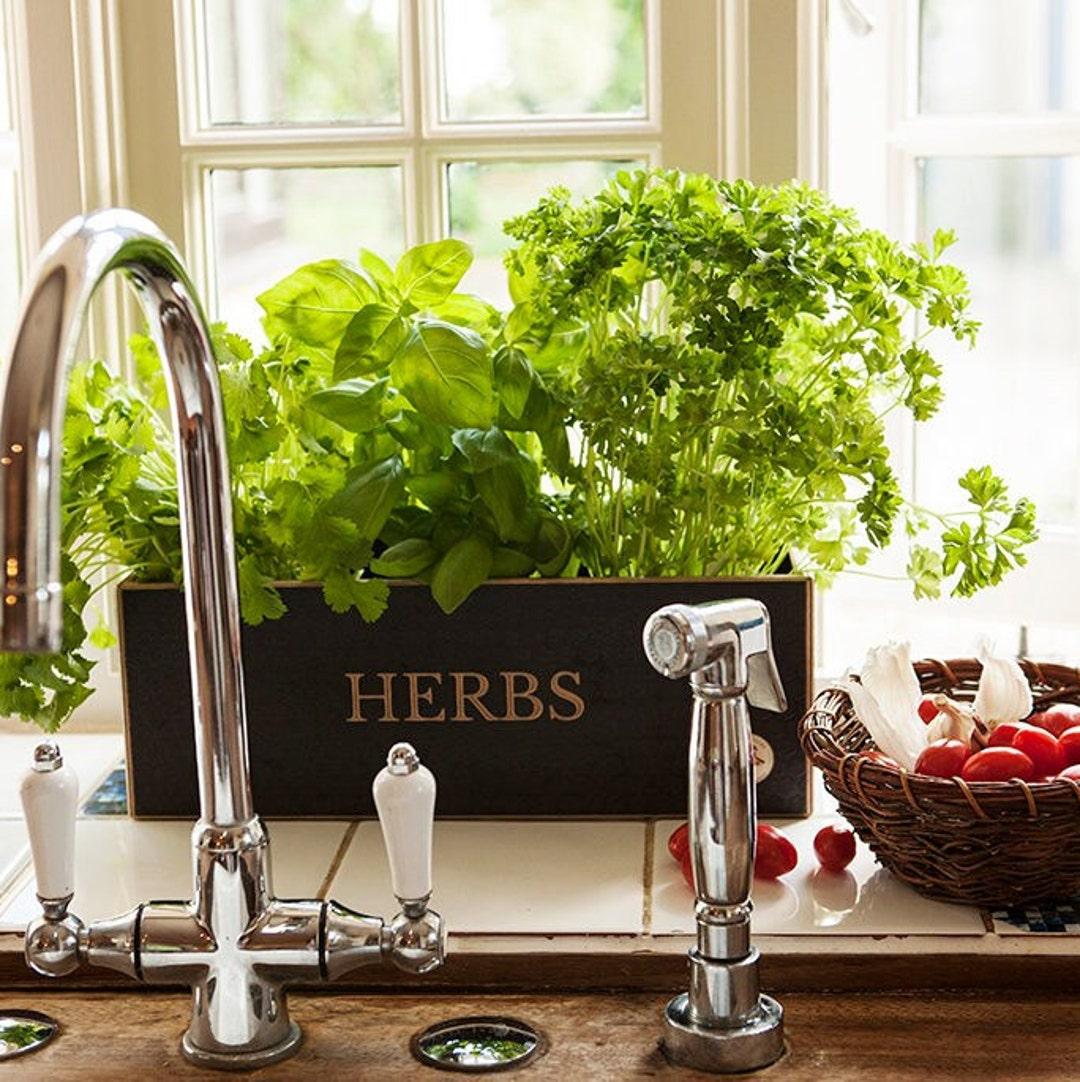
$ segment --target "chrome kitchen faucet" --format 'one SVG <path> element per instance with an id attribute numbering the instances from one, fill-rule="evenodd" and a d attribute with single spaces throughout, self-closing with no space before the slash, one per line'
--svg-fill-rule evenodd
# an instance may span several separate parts
<path id="1" fill-rule="evenodd" d="M 695 895 L 696 943 L 690 952 L 690 989 L 668 1002 L 664 1017 L 663 1051 L 673 1063 L 706 1071 L 743 1072 L 766 1066 L 779 1058 L 783 1050 L 783 1012 L 779 1003 L 758 991 L 758 951 L 750 945 L 750 896 L 756 836 L 756 807 L 750 720 L 747 704 L 780 713 L 788 707 L 773 655 L 768 611 L 756 600 L 741 599 L 698 605 L 670 605 L 656 611 L 646 622 L 642 638 L 647 659 L 660 673 L 672 679 L 690 676 L 693 701 L 689 756 L 689 839 Z"/>
<path id="2" fill-rule="evenodd" d="M 332 980 L 387 956 L 408 973 L 425 973 L 445 960 L 443 919 L 427 906 L 431 888 L 431 842 L 436 782 L 407 743 L 395 745 L 373 786 L 401 911 L 389 924 L 325 900 L 277 900 L 271 890 L 269 838 L 253 810 L 249 770 L 230 483 L 218 374 L 203 313 L 176 250 L 151 222 L 130 210 L 109 209 L 71 220 L 49 240 L 31 275 L 0 402 L 0 521 L 5 571 L 0 620 L 0 650 L 54 652 L 61 645 L 61 454 L 67 378 L 89 302 L 99 282 L 112 270 L 123 271 L 138 296 L 166 372 L 175 438 L 200 811 L 193 833 L 194 893 L 190 902 L 145 902 L 122 916 L 85 925 L 67 910 L 72 897 L 77 783 L 51 740 L 37 747 L 33 769 L 22 785 L 42 915 L 28 926 L 25 951 L 29 966 L 46 975 L 63 976 L 85 961 L 153 984 L 190 984 L 194 1010 L 181 1047 L 189 1060 L 210 1067 L 255 1068 L 288 1057 L 300 1043 L 300 1028 L 289 1018 L 284 988 L 288 983 Z"/>

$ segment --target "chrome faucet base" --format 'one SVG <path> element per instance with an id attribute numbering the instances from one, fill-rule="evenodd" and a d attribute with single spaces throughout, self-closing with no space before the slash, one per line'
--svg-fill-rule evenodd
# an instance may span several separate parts
<path id="1" fill-rule="evenodd" d="M 756 1011 L 744 1022 L 736 1026 L 720 1028 L 702 1026 L 692 1020 L 688 994 L 681 994 L 668 1002 L 664 1015 L 661 1048 L 668 1061 L 675 1065 L 712 1073 L 741 1073 L 757 1070 L 775 1063 L 784 1053 L 783 1007 L 766 994 L 759 997 Z"/>
<path id="2" fill-rule="evenodd" d="M 189 1033 L 185 1033 L 181 1041 L 181 1053 L 192 1064 L 206 1068 L 221 1070 L 254 1070 L 284 1061 L 296 1053 L 302 1043 L 302 1034 L 298 1023 L 289 1021 L 285 1038 L 276 1044 L 268 1047 L 251 1051 L 233 1050 L 217 1052 L 204 1049 L 194 1044 Z"/>

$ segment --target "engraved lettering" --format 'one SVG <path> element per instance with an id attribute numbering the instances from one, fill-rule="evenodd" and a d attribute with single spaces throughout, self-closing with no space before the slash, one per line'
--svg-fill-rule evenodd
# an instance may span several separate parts
<path id="1" fill-rule="evenodd" d="M 556 711 L 554 705 L 549 706 L 548 715 L 551 720 L 571 722 L 580 719 L 585 713 L 585 701 L 580 695 L 564 686 L 565 682 L 573 681 L 580 689 L 581 683 L 581 676 L 579 672 L 564 670 L 551 675 L 550 688 L 553 695 L 571 705 L 571 713 L 560 713 Z"/>
<path id="2" fill-rule="evenodd" d="M 480 719 L 491 721 L 499 720 L 482 702 L 483 697 L 490 691 L 490 682 L 484 674 L 475 672 L 452 672 L 451 676 L 454 684 L 455 710 L 451 721 L 469 721 L 478 719 L 466 713 L 466 703 L 470 704 L 475 710 Z M 466 691 L 466 679 L 473 683 L 473 691 Z"/>
<path id="3" fill-rule="evenodd" d="M 535 721 L 543 715 L 544 705 L 535 693 L 539 687 L 539 680 L 532 673 L 524 671 L 506 671 L 501 673 L 506 691 L 506 716 L 501 720 L 512 721 Z M 523 700 L 528 702 L 528 714 L 518 714 L 518 703 Z M 519 690 L 517 684 L 519 678 L 524 680 L 525 688 Z"/>
<path id="4" fill-rule="evenodd" d="M 379 720 L 385 722 L 398 720 L 393 713 L 392 684 L 395 673 L 381 672 L 376 674 L 380 679 L 382 686 L 381 692 L 361 692 L 361 682 L 365 673 L 345 673 L 350 686 L 352 710 L 347 722 L 363 722 L 368 720 L 363 713 L 363 702 L 370 700 L 382 703 L 382 712 Z"/>
<path id="5" fill-rule="evenodd" d="M 446 717 L 445 709 L 440 707 L 437 713 L 424 715 L 420 711 L 421 705 L 434 706 L 434 687 L 429 686 L 421 690 L 420 685 L 421 678 L 432 681 L 437 685 L 442 686 L 442 674 L 435 672 L 408 672 L 404 674 L 408 685 L 409 715 L 403 719 L 407 722 L 445 721 Z"/>

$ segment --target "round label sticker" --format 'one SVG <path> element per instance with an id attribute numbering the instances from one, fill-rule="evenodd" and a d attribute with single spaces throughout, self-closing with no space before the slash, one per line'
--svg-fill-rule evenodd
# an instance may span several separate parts
<path id="1" fill-rule="evenodd" d="M 753 758 L 755 781 L 760 782 L 766 779 L 771 773 L 775 764 L 775 755 L 771 746 L 765 739 L 754 733 L 752 741 Z"/>

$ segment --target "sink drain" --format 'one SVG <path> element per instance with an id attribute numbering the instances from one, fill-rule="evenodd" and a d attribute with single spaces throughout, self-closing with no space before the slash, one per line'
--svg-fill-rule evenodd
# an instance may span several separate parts
<path id="1" fill-rule="evenodd" d="M 543 1049 L 544 1041 L 538 1031 L 526 1023 L 512 1018 L 482 1016 L 453 1019 L 439 1023 L 413 1036 L 410 1043 L 411 1054 L 422 1063 L 437 1069 L 467 1073 L 480 1073 L 506 1070 L 526 1065 Z"/>
<path id="2" fill-rule="evenodd" d="M 8 1009 L 0 1012 L 0 1061 L 31 1053 L 42 1047 L 52 1039 L 59 1030 L 59 1023 L 47 1015 L 31 1010 Z"/>

